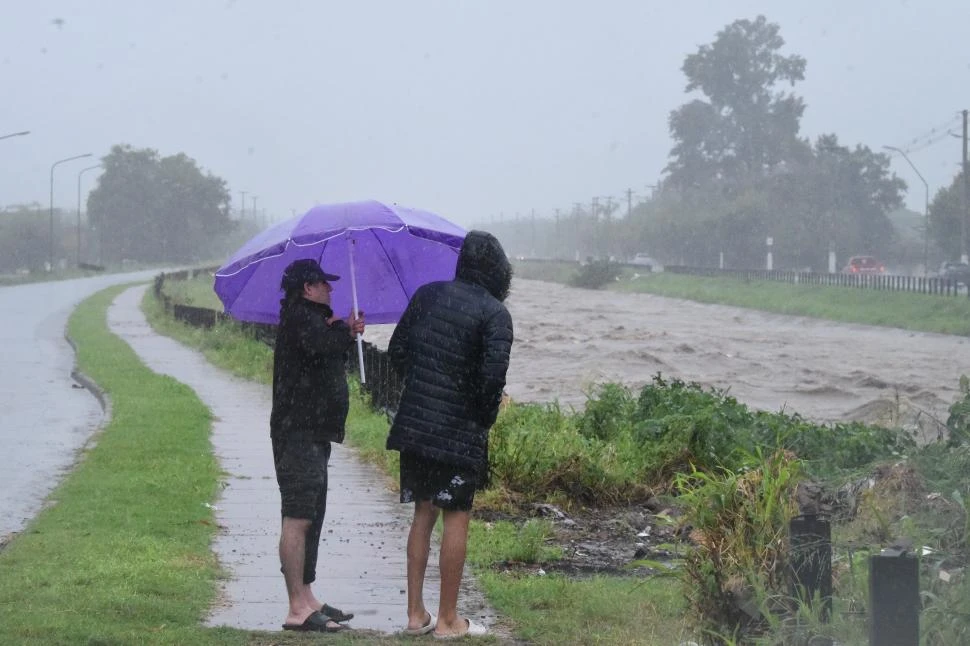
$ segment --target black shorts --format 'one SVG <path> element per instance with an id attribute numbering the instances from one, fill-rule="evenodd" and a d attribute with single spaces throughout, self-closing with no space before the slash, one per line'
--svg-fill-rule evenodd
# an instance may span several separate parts
<path id="1" fill-rule="evenodd" d="M 281 496 L 282 516 L 293 518 L 314 520 L 320 515 L 325 513 L 327 490 L 328 463 L 332 445 L 328 442 L 316 442 L 301 438 L 273 437 L 272 441 L 275 470 Z"/>
<path id="2" fill-rule="evenodd" d="M 439 462 L 420 457 L 410 453 L 400 452 L 400 502 L 405 503 L 420 501 L 431 501 L 435 506 L 446 510 L 467 511 L 471 510 L 477 485 L 477 476 L 475 471 L 464 467 Z"/>

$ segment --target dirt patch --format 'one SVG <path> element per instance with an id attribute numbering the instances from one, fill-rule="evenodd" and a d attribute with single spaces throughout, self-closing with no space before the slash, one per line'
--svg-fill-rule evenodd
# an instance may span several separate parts
<path id="1" fill-rule="evenodd" d="M 644 504 L 627 507 L 584 508 L 565 511 L 552 504 L 535 504 L 524 508 L 513 514 L 483 510 L 475 512 L 476 518 L 486 521 L 506 520 L 518 525 L 534 518 L 547 519 L 555 530 L 548 544 L 562 549 L 562 558 L 541 563 L 502 562 L 495 564 L 494 568 L 501 571 L 531 572 L 538 575 L 555 572 L 574 577 L 584 577 L 599 574 L 622 576 L 648 576 L 674 568 L 686 545 L 686 534 L 677 529 L 679 511 L 651 498 Z"/>

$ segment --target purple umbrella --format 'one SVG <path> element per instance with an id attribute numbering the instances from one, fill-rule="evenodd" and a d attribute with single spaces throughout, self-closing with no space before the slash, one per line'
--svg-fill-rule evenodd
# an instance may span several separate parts
<path id="1" fill-rule="evenodd" d="M 316 206 L 304 214 L 266 229 L 245 244 L 216 272 L 214 288 L 228 314 L 241 321 L 277 323 L 281 297 L 280 280 L 284 269 L 294 260 L 309 258 L 318 260 L 323 270 L 343 276 L 332 294 L 332 306 L 337 316 L 345 317 L 359 306 L 370 324 L 397 323 L 417 287 L 429 282 L 454 278 L 457 258 L 466 230 L 430 212 L 374 201 L 363 201 Z"/>

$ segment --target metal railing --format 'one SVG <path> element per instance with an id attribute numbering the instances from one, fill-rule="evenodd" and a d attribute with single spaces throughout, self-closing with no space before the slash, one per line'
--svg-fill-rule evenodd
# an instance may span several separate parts
<path id="1" fill-rule="evenodd" d="M 845 287 L 946 296 L 970 295 L 970 291 L 961 288 L 959 283 L 951 279 L 936 277 L 923 277 L 888 274 L 826 273 L 771 270 L 742 270 L 666 265 L 663 271 L 676 274 L 709 277 L 724 277 L 747 281 L 770 281 L 801 285 Z"/>

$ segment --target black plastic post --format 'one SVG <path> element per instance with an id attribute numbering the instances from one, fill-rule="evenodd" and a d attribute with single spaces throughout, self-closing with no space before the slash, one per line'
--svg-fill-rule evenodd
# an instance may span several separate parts
<path id="1" fill-rule="evenodd" d="M 828 622 L 831 616 L 832 604 L 832 557 L 830 524 L 827 519 L 814 514 L 804 514 L 790 519 L 790 556 L 789 560 L 791 593 L 793 597 L 801 600 L 811 606 L 817 599 L 821 601 L 820 616 L 824 622 Z"/>
<path id="2" fill-rule="evenodd" d="M 887 549 L 870 557 L 869 589 L 870 609 L 869 646 L 919 646 L 919 594 L 918 561 L 916 557 L 902 550 Z"/>

